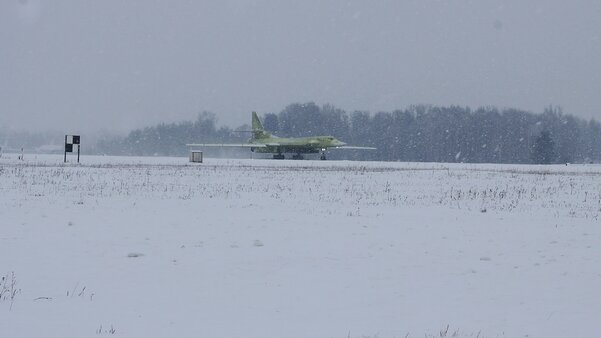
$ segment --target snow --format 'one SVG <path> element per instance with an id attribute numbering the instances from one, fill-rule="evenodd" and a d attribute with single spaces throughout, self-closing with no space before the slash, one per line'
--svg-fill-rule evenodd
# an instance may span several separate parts
<path id="1" fill-rule="evenodd" d="M 471 337 L 594 337 L 601 308 L 600 220 L 601 208 L 601 166 L 590 165 L 532 166 L 517 165 L 249 160 L 205 159 L 205 164 L 189 164 L 186 158 L 82 157 L 82 164 L 62 163 L 62 155 L 26 155 L 24 161 L 9 153 L 0 158 L 0 277 L 14 274 L 19 293 L 11 300 L 0 300 L 0 325 L 4 337 L 87 337 L 91 336 L 158 337 L 437 337 L 449 326 L 448 336 Z"/>

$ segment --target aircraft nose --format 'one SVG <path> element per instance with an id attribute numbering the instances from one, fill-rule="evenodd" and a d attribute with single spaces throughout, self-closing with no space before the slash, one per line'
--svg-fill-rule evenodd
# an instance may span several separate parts
<path id="1" fill-rule="evenodd" d="M 337 140 L 337 146 L 343 146 L 347 144 L 347 143 Z"/>

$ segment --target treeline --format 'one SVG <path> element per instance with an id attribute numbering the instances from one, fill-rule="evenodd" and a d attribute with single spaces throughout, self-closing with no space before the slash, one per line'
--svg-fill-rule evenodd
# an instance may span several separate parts
<path id="1" fill-rule="evenodd" d="M 247 141 L 247 137 L 242 133 L 237 133 L 229 127 L 217 127 L 217 120 L 214 114 L 208 112 L 204 112 L 199 114 L 195 121 L 187 121 L 167 124 L 163 123 L 156 126 L 146 127 L 142 129 L 137 129 L 130 132 L 127 137 L 121 138 L 112 138 L 101 140 L 96 144 L 95 153 L 114 155 L 155 156 L 182 156 L 186 155 L 188 150 L 185 145 L 191 143 L 224 143 L 235 142 L 242 143 Z M 251 127 L 246 126 L 246 131 Z"/>
<path id="2" fill-rule="evenodd" d="M 376 151 L 356 151 L 334 150 L 327 155 L 332 159 L 341 158 L 361 160 L 490 163 L 534 163 L 599 162 L 601 158 L 601 124 L 595 120 L 587 121 L 562 112 L 560 108 L 550 107 L 538 114 L 515 109 L 498 109 L 494 107 L 485 107 L 474 110 L 458 106 L 442 107 L 422 105 L 411 106 L 405 109 L 372 114 L 364 111 L 347 112 L 330 105 L 319 106 L 313 103 L 296 103 L 288 106 L 280 112 L 265 114 L 262 119 L 264 127 L 276 135 L 288 137 L 327 135 L 332 135 L 352 145 L 377 147 Z M 226 127 L 217 128 L 215 115 L 203 112 L 196 121 L 160 125 L 132 131 L 126 138 L 99 143 L 99 151 L 112 154 L 147 155 L 185 155 L 187 150 L 183 144 L 198 142 L 244 142 L 249 136 Z M 237 129 L 248 130 L 248 124 Z"/>

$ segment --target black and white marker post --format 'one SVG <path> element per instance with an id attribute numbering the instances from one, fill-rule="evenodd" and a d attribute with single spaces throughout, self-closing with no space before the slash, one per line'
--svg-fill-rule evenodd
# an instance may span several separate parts
<path id="1" fill-rule="evenodd" d="M 79 163 L 80 151 L 80 136 L 78 135 L 65 135 L 65 141 L 64 160 L 65 164 L 67 160 L 67 152 L 73 152 L 73 147 L 77 145 L 77 163 Z"/>

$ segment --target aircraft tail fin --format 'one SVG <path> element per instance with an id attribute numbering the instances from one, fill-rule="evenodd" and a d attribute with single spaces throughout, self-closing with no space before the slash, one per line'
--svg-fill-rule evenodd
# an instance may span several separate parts
<path id="1" fill-rule="evenodd" d="M 252 111 L 252 127 L 253 139 L 260 139 L 267 138 L 271 137 L 271 135 L 265 131 L 256 112 Z"/>

